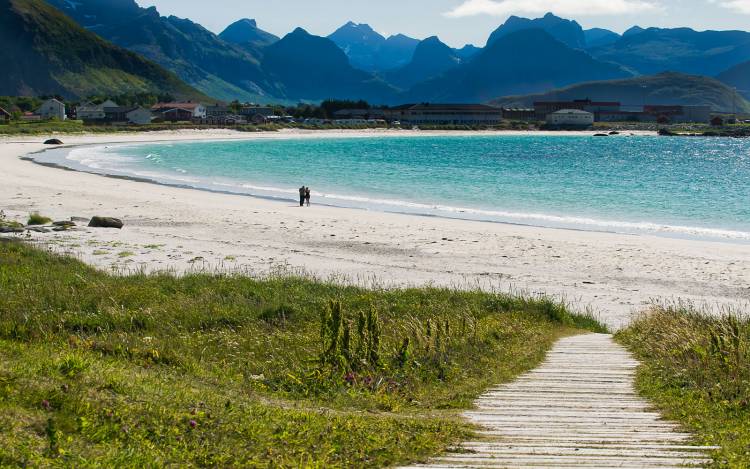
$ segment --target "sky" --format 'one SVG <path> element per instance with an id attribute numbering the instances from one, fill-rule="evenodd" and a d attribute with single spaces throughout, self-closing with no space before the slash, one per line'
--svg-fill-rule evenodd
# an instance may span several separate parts
<path id="1" fill-rule="evenodd" d="M 300 26 L 313 34 L 326 36 L 348 21 L 370 24 L 375 30 L 386 36 L 401 33 L 420 39 L 436 35 L 451 46 L 458 47 L 468 43 L 483 46 L 491 32 L 513 14 L 526 17 L 538 17 L 549 11 L 563 17 L 576 20 L 585 28 L 600 27 L 622 32 L 635 24 L 644 27 L 670 27 L 685 26 L 700 30 L 713 29 L 735 29 L 750 30 L 750 0 L 209 0 L 135 0 L 142 6 L 156 6 L 162 15 L 174 15 L 190 19 L 217 33 L 236 20 L 244 18 L 255 18 L 260 28 L 281 36 Z"/>

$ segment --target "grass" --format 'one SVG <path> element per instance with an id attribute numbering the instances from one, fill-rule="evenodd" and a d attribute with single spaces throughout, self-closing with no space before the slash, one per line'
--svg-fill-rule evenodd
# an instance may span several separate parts
<path id="1" fill-rule="evenodd" d="M 556 338 L 585 329 L 603 330 L 592 318 L 574 315 L 549 300 L 429 288 L 402 290 L 368 290 L 288 277 L 259 279 L 221 275 L 152 275 L 112 276 L 67 257 L 57 256 L 18 241 L 0 241 L 0 404 L 0 466 L 159 467 L 163 466 L 286 467 L 381 467 L 423 460 L 468 437 L 473 429 L 456 417 L 484 390 L 538 365 Z"/>
<path id="2" fill-rule="evenodd" d="M 51 218 L 44 216 L 37 212 L 30 213 L 30 215 L 26 224 L 31 226 L 36 225 L 44 225 L 48 224 L 52 222 Z"/>
<path id="3" fill-rule="evenodd" d="M 18 228 L 22 228 L 23 224 L 14 220 L 10 220 L 7 216 L 3 210 L 0 210 L 0 227 Z"/>
<path id="4" fill-rule="evenodd" d="M 720 446 L 720 450 L 714 452 L 715 467 L 750 468 L 750 319 L 727 314 L 719 317 L 675 307 L 656 309 L 636 321 L 628 328 L 618 333 L 617 339 L 631 349 L 642 362 L 635 382 L 641 393 L 653 401 L 666 417 L 680 422 L 697 435 L 697 439 L 702 444 Z"/>

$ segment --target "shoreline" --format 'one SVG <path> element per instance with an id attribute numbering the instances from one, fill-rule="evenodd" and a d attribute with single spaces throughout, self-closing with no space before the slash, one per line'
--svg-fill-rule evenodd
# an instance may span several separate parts
<path id="1" fill-rule="evenodd" d="M 679 298 L 718 307 L 750 303 L 750 249 L 747 245 L 710 241 L 520 225 L 325 206 L 301 210 L 285 201 L 161 185 L 48 167 L 19 158 L 47 148 L 36 138 L 12 143 L 0 138 L 0 161 L 7 172 L 0 179 L 9 189 L 0 196 L 0 205 L 11 217 L 22 218 L 34 209 L 58 219 L 92 215 L 119 216 L 127 223 L 123 231 L 84 229 L 66 233 L 32 234 L 33 239 L 51 243 L 62 252 L 69 252 L 102 269 L 191 271 L 202 268 L 229 271 L 247 271 L 261 274 L 284 269 L 347 282 L 389 286 L 431 285 L 547 294 L 571 302 L 578 311 L 588 308 L 600 312 L 602 320 L 615 329 L 627 324 L 632 314 L 648 306 L 652 298 L 675 302 Z M 135 134 L 115 142 L 112 135 L 67 136 L 67 145 L 170 142 L 174 141 L 259 138 L 257 133 L 181 132 Z M 273 132 L 260 138 L 299 137 L 296 132 Z M 348 132 L 314 132 L 316 137 L 336 137 Z M 355 132 L 356 136 L 371 137 L 385 132 Z"/>
<path id="2" fill-rule="evenodd" d="M 366 199 L 372 206 L 364 206 L 350 201 L 354 200 L 363 201 L 359 195 L 319 194 L 323 200 L 319 199 L 316 205 L 334 208 L 341 208 L 406 215 L 503 224 L 519 226 L 639 236 L 646 235 L 670 239 L 680 239 L 738 244 L 750 244 L 750 233 L 729 229 L 634 220 L 621 220 L 570 215 L 562 215 L 539 212 L 510 212 L 440 204 L 429 206 L 414 202 L 388 199 Z M 125 172 L 111 172 L 107 169 L 99 170 L 77 162 L 67 164 L 38 156 L 51 152 L 65 152 L 65 160 L 75 149 L 158 144 L 168 145 L 176 142 L 172 139 L 164 140 L 117 142 L 79 144 L 56 146 L 28 154 L 20 158 L 44 166 L 112 178 L 182 189 L 194 190 L 289 203 L 296 202 L 295 196 L 284 194 L 273 194 L 273 188 L 263 188 L 268 194 L 252 192 L 250 186 L 236 186 L 236 189 L 224 188 L 230 185 L 195 181 L 191 183 L 168 177 L 162 179 Z M 296 140 L 330 138 L 362 138 L 391 137 L 422 138 L 436 135 L 409 131 L 409 135 L 401 135 L 404 131 L 391 131 L 378 130 L 360 132 L 346 131 L 342 136 L 338 130 L 333 132 L 315 131 L 269 133 L 253 138 L 254 134 L 246 138 L 239 137 L 239 141 L 276 140 Z M 181 139 L 178 143 L 229 142 L 238 140 L 237 138 Z M 472 133 L 437 131 L 438 135 L 445 137 L 465 136 L 472 137 Z M 532 136 L 530 131 L 511 131 L 510 136 Z M 579 136 L 591 136 L 589 131 L 570 132 Z M 248 189 L 244 192 L 240 187 Z"/>

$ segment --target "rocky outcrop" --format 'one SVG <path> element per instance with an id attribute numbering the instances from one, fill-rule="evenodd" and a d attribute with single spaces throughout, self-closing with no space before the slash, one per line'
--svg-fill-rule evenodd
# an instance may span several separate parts
<path id="1" fill-rule="evenodd" d="M 122 229 L 124 223 L 119 219 L 111 217 L 104 217 L 94 216 L 90 221 L 88 225 L 89 227 L 100 228 L 107 228 Z"/>

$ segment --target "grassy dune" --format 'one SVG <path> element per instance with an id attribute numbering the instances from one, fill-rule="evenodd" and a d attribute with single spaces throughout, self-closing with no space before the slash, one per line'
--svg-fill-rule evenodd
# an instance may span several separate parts
<path id="1" fill-rule="evenodd" d="M 750 319 L 735 316 L 713 317 L 692 311 L 673 309 L 655 309 L 618 334 L 618 339 L 632 350 L 642 362 L 637 379 L 638 389 L 664 412 L 666 417 L 680 422 L 696 434 L 702 444 L 721 446 L 722 450 L 714 451 L 715 467 L 750 468 Z"/>
<path id="2" fill-rule="evenodd" d="M 92 269 L 73 259 L 56 256 L 20 242 L 0 240 L 0 465 L 120 467 L 177 465 L 182 466 L 243 466 L 375 467 L 423 459 L 466 437 L 471 429 L 455 415 L 490 385 L 505 381 L 537 365 L 556 338 L 585 328 L 601 330 L 594 320 L 573 315 L 548 300 L 530 300 L 482 293 L 429 289 L 371 291 L 291 278 L 253 279 L 239 276 L 193 275 L 177 278 L 166 275 L 116 277 Z"/>

